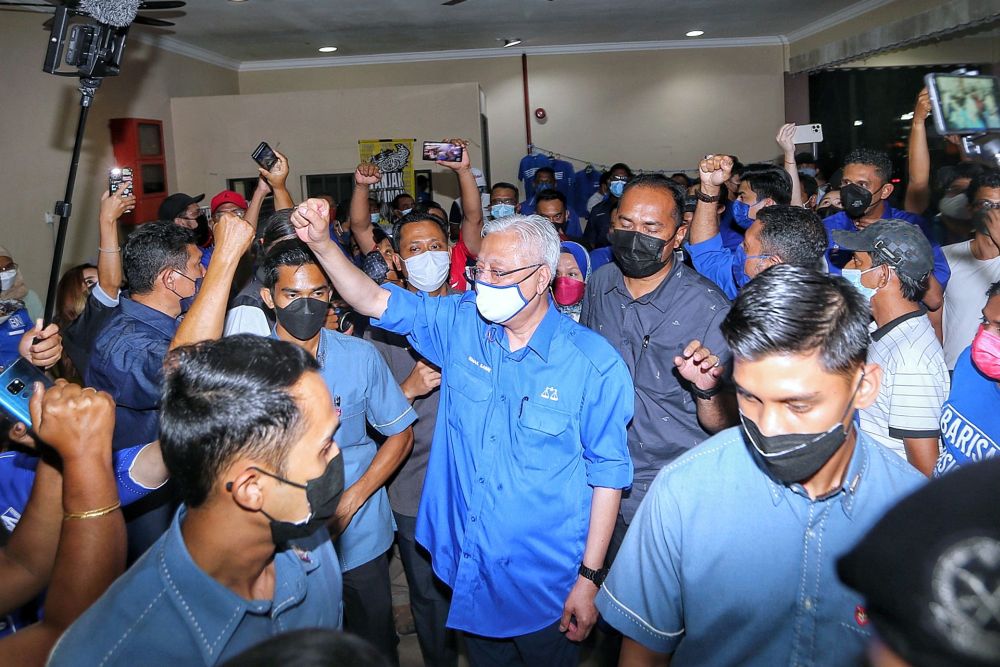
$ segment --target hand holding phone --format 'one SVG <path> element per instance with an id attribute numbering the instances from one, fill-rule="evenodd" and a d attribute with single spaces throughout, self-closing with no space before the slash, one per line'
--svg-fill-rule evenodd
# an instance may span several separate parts
<path id="1" fill-rule="evenodd" d="M 795 132 L 792 138 L 793 144 L 804 144 L 819 143 L 823 141 L 823 132 L 822 125 L 817 123 L 795 126 Z"/>
<path id="2" fill-rule="evenodd" d="M 0 408 L 12 421 L 24 423 L 28 429 L 33 428 L 29 404 L 36 387 L 35 382 L 41 382 L 44 387 L 50 387 L 54 384 L 49 378 L 23 358 L 19 357 L 15 362 L 6 368 L 0 376 Z"/>
<path id="3" fill-rule="evenodd" d="M 457 163 L 462 161 L 464 152 L 464 148 L 459 144 L 444 142 L 429 142 L 425 141 L 423 144 L 422 156 L 424 160 L 429 161 L 452 162 Z"/>
<path id="4" fill-rule="evenodd" d="M 127 167 L 123 168 L 115 167 L 109 170 L 109 191 L 111 195 L 115 195 L 119 188 L 124 188 L 123 197 L 133 197 L 133 170 Z"/>
<path id="5" fill-rule="evenodd" d="M 262 168 L 269 172 L 278 161 L 278 157 L 274 151 L 266 142 L 261 142 L 251 155 L 252 159 Z"/>

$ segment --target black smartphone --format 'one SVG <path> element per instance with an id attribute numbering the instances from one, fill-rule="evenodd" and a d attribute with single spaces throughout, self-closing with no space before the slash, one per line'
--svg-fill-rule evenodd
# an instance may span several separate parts
<path id="1" fill-rule="evenodd" d="M 461 145 L 444 142 L 430 142 L 424 141 L 422 154 L 423 160 L 430 161 L 461 162 L 463 158 L 464 149 Z"/>
<path id="2" fill-rule="evenodd" d="M 34 391 L 34 382 L 39 381 L 47 388 L 54 384 L 49 378 L 23 358 L 19 357 L 16 361 L 4 370 L 0 377 L 0 408 L 12 421 L 24 423 L 28 428 L 32 429 L 29 407 L 29 401 Z"/>
<path id="3" fill-rule="evenodd" d="M 109 170 L 109 192 L 113 195 L 117 192 L 120 187 L 124 187 L 124 191 L 123 196 L 130 197 L 133 195 L 133 172 L 131 168 L 122 168 L 116 167 Z"/>
<path id="4" fill-rule="evenodd" d="M 270 146 L 265 142 L 261 142 L 251 155 L 252 159 L 259 165 L 267 171 L 271 171 L 272 167 L 278 162 L 278 157 Z"/>

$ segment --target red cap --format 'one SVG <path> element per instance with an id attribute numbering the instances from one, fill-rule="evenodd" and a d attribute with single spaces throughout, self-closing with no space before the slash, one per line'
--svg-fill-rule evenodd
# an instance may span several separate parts
<path id="1" fill-rule="evenodd" d="M 213 215 L 218 207 L 226 203 L 231 203 L 244 210 L 248 209 L 248 203 L 244 197 L 238 193 L 230 190 L 224 190 L 213 197 L 210 203 L 210 210 Z"/>

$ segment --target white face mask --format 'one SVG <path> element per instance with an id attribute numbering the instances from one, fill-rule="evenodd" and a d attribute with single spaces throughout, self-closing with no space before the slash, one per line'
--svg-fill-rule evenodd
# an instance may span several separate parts
<path id="1" fill-rule="evenodd" d="M 379 223 L 381 217 L 379 213 L 371 213 L 370 216 L 370 220 L 371 224 L 375 225 Z"/>
<path id="2" fill-rule="evenodd" d="M 500 324 L 507 321 L 514 317 L 529 304 L 532 299 L 525 299 L 519 288 L 520 283 L 506 286 L 497 286 L 477 281 L 475 287 L 477 293 L 476 300 L 477 309 L 482 317 L 489 321 Z"/>
<path id="3" fill-rule="evenodd" d="M 403 260 L 406 267 L 408 282 L 414 287 L 421 291 L 432 292 L 440 288 L 447 278 L 450 270 L 450 257 L 448 251 L 427 251 Z"/>
<path id="4" fill-rule="evenodd" d="M 11 269 L 11 270 L 0 272 L 0 291 L 6 291 L 11 289 L 15 282 L 17 274 L 17 269 Z"/>
<path id="5" fill-rule="evenodd" d="M 947 217 L 956 220 L 970 220 L 972 215 L 968 205 L 968 199 L 965 192 L 954 196 L 942 198 L 939 202 L 939 211 Z"/>

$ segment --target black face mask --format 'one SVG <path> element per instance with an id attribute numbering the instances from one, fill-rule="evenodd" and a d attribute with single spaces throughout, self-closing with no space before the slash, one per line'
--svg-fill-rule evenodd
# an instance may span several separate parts
<path id="1" fill-rule="evenodd" d="M 616 261 L 625 276 L 632 278 L 646 278 L 656 273 L 668 263 L 661 258 L 663 251 L 669 241 L 673 240 L 673 235 L 668 241 L 634 231 L 630 231 L 614 229 L 611 234 L 612 250 Z"/>
<path id="2" fill-rule="evenodd" d="M 853 219 L 859 219 L 865 214 L 872 203 L 873 196 L 871 192 L 859 185 L 854 184 L 850 184 L 842 187 L 840 191 L 841 203 L 846 214 Z"/>
<path id="3" fill-rule="evenodd" d="M 297 339 L 304 341 L 310 340 L 319 333 L 325 322 L 329 306 L 328 302 L 312 298 L 301 297 L 292 301 L 287 307 L 274 307 L 278 323 L 290 334 Z"/>
<path id="4" fill-rule="evenodd" d="M 308 519 L 300 523 L 277 520 L 261 510 L 265 517 L 269 519 L 273 542 L 279 546 L 286 544 L 291 541 L 307 538 L 325 525 L 335 515 L 344 487 L 344 466 L 342 453 L 338 452 L 336 456 L 330 460 L 325 470 L 319 477 L 307 481 L 305 485 L 296 483 L 259 468 L 254 468 L 264 474 L 291 486 L 305 490 L 310 509 L 310 515 Z"/>
<path id="5" fill-rule="evenodd" d="M 837 213 L 841 210 L 836 207 L 832 206 L 827 206 L 820 208 L 816 209 L 816 213 L 820 216 L 821 219 L 828 217 Z"/>
<path id="6" fill-rule="evenodd" d="M 840 421 L 828 430 L 818 434 L 790 434 L 770 436 L 763 435 L 755 423 L 740 413 L 744 437 L 750 444 L 758 459 L 772 478 L 786 485 L 806 480 L 815 475 L 846 441 L 848 433 L 842 422 L 852 410 L 854 397 L 860 387 L 859 383 Z"/>

